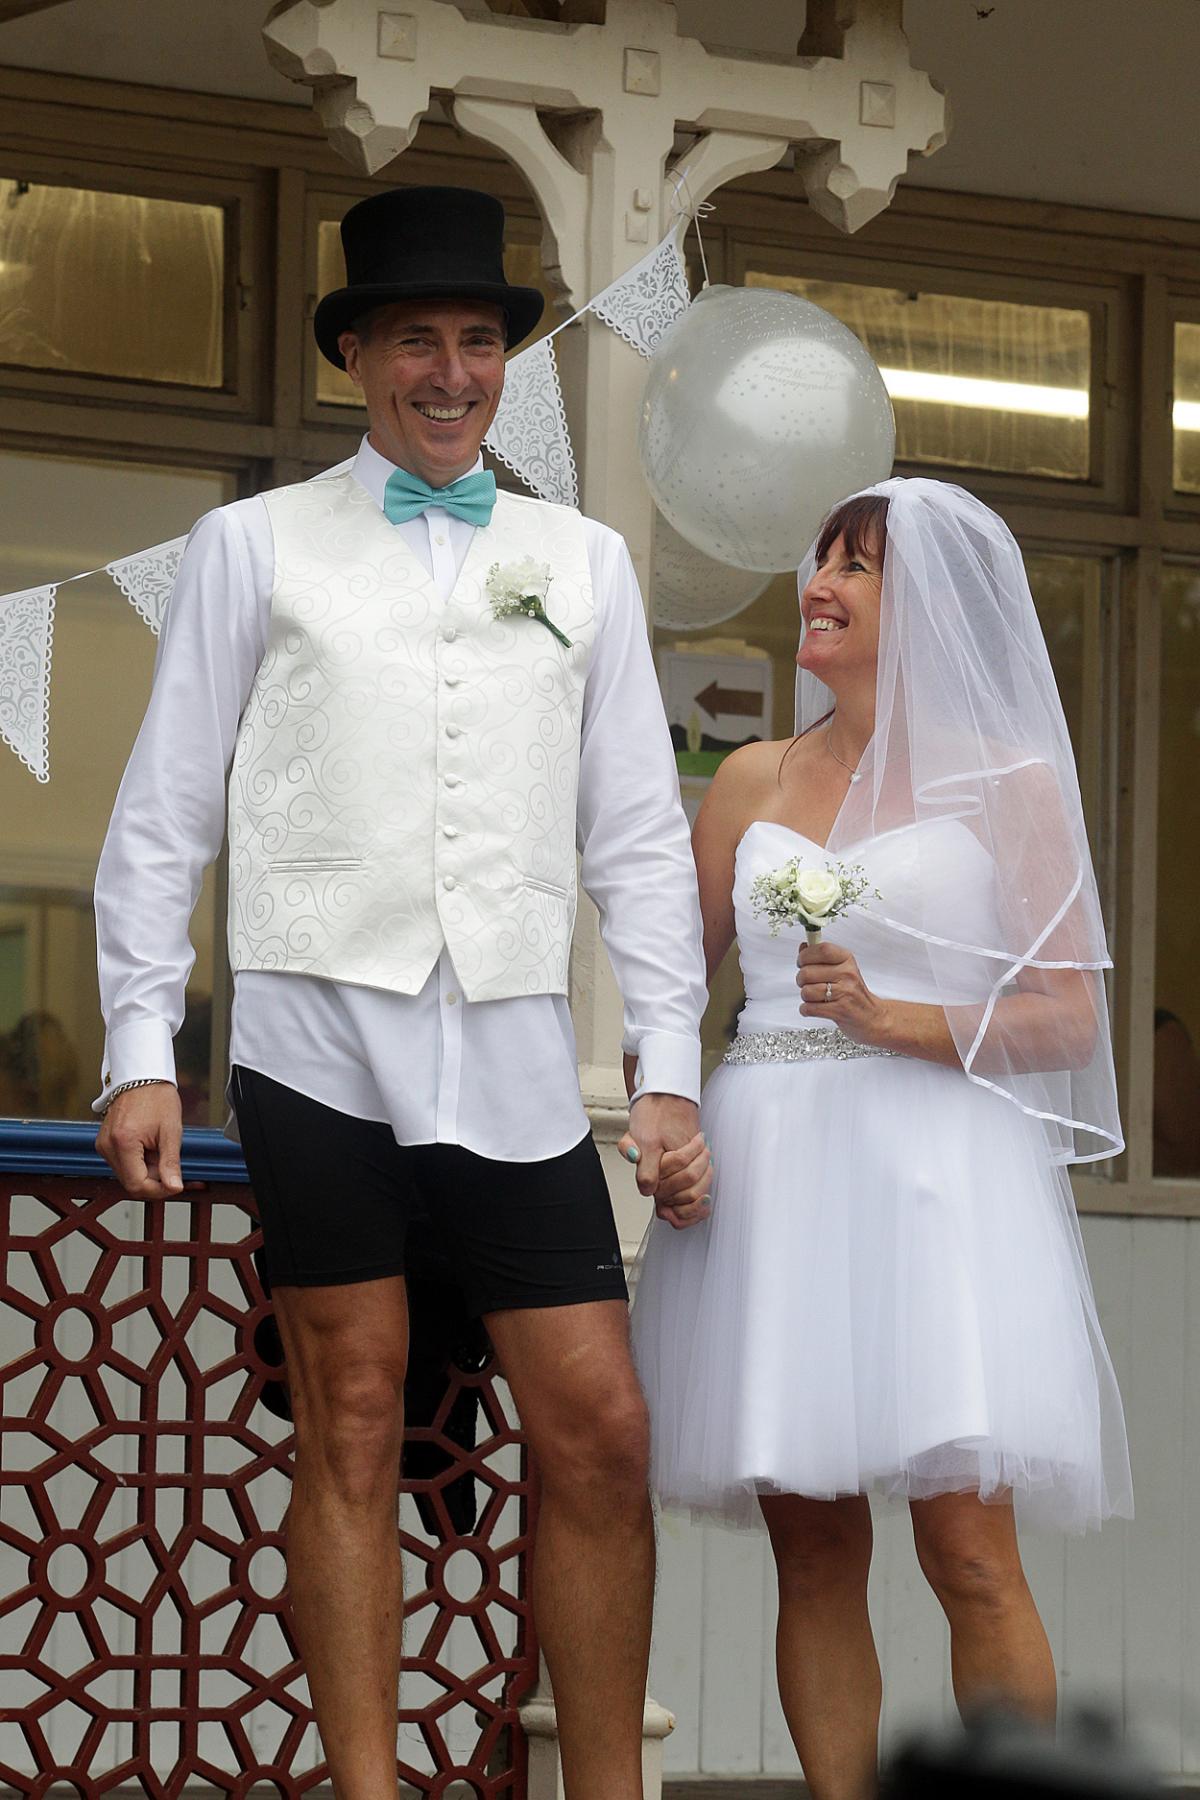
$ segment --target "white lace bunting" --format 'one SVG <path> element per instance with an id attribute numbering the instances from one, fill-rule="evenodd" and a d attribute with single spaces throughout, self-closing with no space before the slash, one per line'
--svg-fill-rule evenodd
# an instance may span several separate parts
<path id="1" fill-rule="evenodd" d="M 484 441 L 493 454 L 544 500 L 573 507 L 578 506 L 578 483 L 575 461 L 567 425 L 552 337 L 545 338 L 514 357 L 507 365 L 501 404 Z"/>
<path id="2" fill-rule="evenodd" d="M 593 300 L 589 308 L 645 358 L 650 356 L 666 331 L 679 318 L 691 302 L 685 266 L 673 229 L 657 246 Z"/>
<path id="3" fill-rule="evenodd" d="M 49 727 L 49 696 L 56 585 L 48 585 L 0 597 L 0 734 L 40 783 L 49 781 L 48 739 Z"/>
<path id="4" fill-rule="evenodd" d="M 107 564 L 106 570 L 156 637 L 160 631 L 187 539 L 183 536 Z"/>

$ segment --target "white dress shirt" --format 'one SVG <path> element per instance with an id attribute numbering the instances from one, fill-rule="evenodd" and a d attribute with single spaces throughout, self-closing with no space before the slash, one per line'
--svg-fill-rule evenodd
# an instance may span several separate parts
<path id="1" fill-rule="evenodd" d="M 96 907 L 101 1001 L 107 1032 L 100 1111 L 114 1087 L 141 1078 L 175 1079 L 172 1039 L 183 1019 L 185 984 L 194 960 L 187 929 L 205 870 L 220 850 L 225 824 L 225 784 L 240 718 L 268 641 L 275 550 L 266 508 L 254 497 L 210 512 L 194 529 L 182 562 L 160 642 L 151 700 L 117 797 L 97 876 Z M 453 1143 L 502 1161 L 534 1161 L 563 1153 L 587 1134 L 567 999 L 547 994 L 465 1003 L 445 949 L 422 991 L 412 997 L 293 973 L 245 971 L 236 973 L 230 1058 L 348 1115 L 389 1123 L 399 1144 Z M 694 866 L 637 583 L 623 539 L 597 521 L 584 521 L 598 623 L 582 716 L 578 816 L 582 884 L 595 902 L 625 1008 L 624 1046 L 639 1056 L 639 1089 L 700 1098 L 699 1023 L 706 997 Z M 398 527 L 446 600 L 467 553 L 474 528 L 436 507 Z M 364 439 L 353 465 L 355 477 L 380 505 L 392 465 Z"/>

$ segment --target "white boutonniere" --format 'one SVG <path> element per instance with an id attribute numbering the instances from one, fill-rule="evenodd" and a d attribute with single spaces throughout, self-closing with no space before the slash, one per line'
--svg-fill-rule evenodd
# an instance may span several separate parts
<path id="1" fill-rule="evenodd" d="M 520 615 L 532 618 L 543 624 L 565 648 L 572 648 L 571 640 L 547 617 L 545 600 L 552 577 L 549 565 L 527 556 L 518 561 L 505 565 L 493 564 L 489 570 L 485 586 L 491 605 L 493 616 L 499 619 Z"/>
<path id="2" fill-rule="evenodd" d="M 828 864 L 823 868 L 801 866 L 798 858 L 793 858 L 779 868 L 758 876 L 751 885 L 751 900 L 754 914 L 768 918 L 770 935 L 774 937 L 784 925 L 803 925 L 809 945 L 820 943 L 823 926 L 850 908 L 860 904 L 868 892 L 880 899 L 879 890 L 870 890 L 868 879 L 861 865 Z"/>

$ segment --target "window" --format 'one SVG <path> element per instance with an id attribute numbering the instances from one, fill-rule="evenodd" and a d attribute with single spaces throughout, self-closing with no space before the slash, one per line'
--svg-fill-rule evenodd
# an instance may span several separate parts
<path id="1" fill-rule="evenodd" d="M 35 369 L 110 376 L 130 380 L 219 389 L 224 380 L 224 210 L 219 206 L 7 179 L 0 181 L 0 362 Z"/>
<path id="2" fill-rule="evenodd" d="M 6 746 L 0 748 L 0 817 L 5 821 L 0 863 L 0 1115 L 85 1118 L 97 1088 L 102 1044 L 91 898 L 95 867 L 121 774 L 146 706 L 156 640 L 109 577 L 101 575 L 61 586 L 57 595 L 51 687 L 51 782 L 39 785 Z M 0 594 L 72 574 L 185 532 L 204 511 L 235 497 L 230 477 L 201 470 L 0 452 L 0 481 L 10 522 L 0 552 Z M 189 1019 L 180 1035 L 181 1084 L 190 1123 L 209 1123 L 209 1059 L 205 1007 L 211 1013 L 218 914 L 215 880 L 211 871 L 191 926 L 197 959 L 188 990 Z"/>
<path id="3" fill-rule="evenodd" d="M 794 276 L 750 267 L 744 284 L 787 289 L 836 316 L 860 338 L 880 367 L 892 398 L 897 428 L 897 460 L 1079 480 L 1089 475 L 1089 397 L 1091 358 L 1091 320 L 1086 310 Z"/>
<path id="4" fill-rule="evenodd" d="M 1177 321 L 1174 328 L 1174 405 L 1173 409 L 1174 487 L 1183 492 L 1200 493 L 1200 323 Z"/>

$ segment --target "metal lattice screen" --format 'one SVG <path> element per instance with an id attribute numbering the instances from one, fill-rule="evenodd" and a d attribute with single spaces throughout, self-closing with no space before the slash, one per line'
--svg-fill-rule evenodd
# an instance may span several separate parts
<path id="1" fill-rule="evenodd" d="M 290 1430 L 258 1403 L 268 1370 L 254 1347 L 255 1328 L 268 1310 L 252 1263 L 258 1233 L 236 1186 L 146 1208 L 125 1200 L 109 1181 L 0 1177 L 0 1430 L 0 1783 L 29 1797 L 66 1783 L 90 1800 L 119 1786 L 170 1797 L 199 1784 L 236 1797 L 263 1783 L 290 1799 L 329 1781 L 283 1597 L 282 1520 L 290 1484 Z M 401 1502 L 408 1620 L 398 1728 L 399 1777 L 420 1795 L 522 1800 L 526 1757 L 515 1709 L 537 1668 L 524 1589 L 533 1512 L 523 1448 L 506 1389 L 487 1372 L 455 1378 L 424 1437 L 452 1451 L 456 1461 L 434 1479 L 410 1486 L 432 1494 L 469 1472 L 475 1478 L 480 1518 L 471 1537 L 436 1537 L 423 1530 L 410 1488 Z M 464 1452 L 442 1435 L 448 1413 L 464 1384 L 479 1388 L 477 1448 Z"/>

